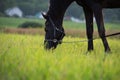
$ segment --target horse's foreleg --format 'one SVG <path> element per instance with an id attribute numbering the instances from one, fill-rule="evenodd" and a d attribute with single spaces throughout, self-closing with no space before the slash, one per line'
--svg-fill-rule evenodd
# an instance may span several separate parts
<path id="1" fill-rule="evenodd" d="M 88 51 L 94 50 L 93 49 L 93 11 L 90 9 L 85 7 L 83 8 L 84 10 L 86 21 L 86 29 L 87 27 L 86 31 L 88 40 Z"/>
<path id="2" fill-rule="evenodd" d="M 104 25 L 102 12 L 102 8 L 94 8 L 93 12 L 94 10 L 94 13 L 96 20 L 98 28 L 99 35 L 101 38 L 103 42 L 105 50 L 105 52 L 110 52 L 110 50 L 107 40 L 105 36 L 105 30 Z"/>

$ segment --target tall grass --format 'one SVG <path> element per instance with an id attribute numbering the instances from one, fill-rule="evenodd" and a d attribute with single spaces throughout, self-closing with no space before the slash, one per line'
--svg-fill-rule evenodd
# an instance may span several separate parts
<path id="1" fill-rule="evenodd" d="M 86 54 L 87 48 L 86 50 L 87 44 L 86 42 L 81 43 L 77 43 L 65 44 L 59 45 L 57 49 L 53 51 L 52 50 L 48 51 L 44 50 L 43 41 L 44 40 L 43 36 L 36 35 L 32 36 L 28 35 L 8 34 L 0 33 L 0 80 L 119 80 L 120 78 L 120 43 L 119 45 L 120 40 L 118 39 L 108 39 L 112 52 L 111 54 L 105 54 L 101 40 L 95 40 L 94 42 L 95 50 Z M 63 40 L 66 41 L 81 40 L 83 39 L 67 37 Z"/>

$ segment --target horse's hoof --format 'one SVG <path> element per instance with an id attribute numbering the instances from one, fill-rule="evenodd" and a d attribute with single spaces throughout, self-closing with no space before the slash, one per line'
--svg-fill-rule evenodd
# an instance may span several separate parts
<path id="1" fill-rule="evenodd" d="M 88 55 L 88 54 L 93 52 L 93 50 L 89 50 L 84 53 L 87 55 Z"/>
<path id="2" fill-rule="evenodd" d="M 110 49 L 108 49 L 104 51 L 106 52 L 104 53 L 111 54 L 112 53 Z"/>

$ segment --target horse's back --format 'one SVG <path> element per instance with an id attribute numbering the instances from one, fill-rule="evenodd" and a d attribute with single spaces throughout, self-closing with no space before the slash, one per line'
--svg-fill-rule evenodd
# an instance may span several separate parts
<path id="1" fill-rule="evenodd" d="M 77 3 L 81 5 L 84 4 L 88 5 L 87 4 L 90 6 L 97 4 L 100 4 L 102 6 L 100 7 L 107 8 L 120 8 L 120 0 L 76 0 Z"/>
<path id="2" fill-rule="evenodd" d="M 104 8 L 120 8 L 120 0 L 103 0 L 102 5 Z"/>

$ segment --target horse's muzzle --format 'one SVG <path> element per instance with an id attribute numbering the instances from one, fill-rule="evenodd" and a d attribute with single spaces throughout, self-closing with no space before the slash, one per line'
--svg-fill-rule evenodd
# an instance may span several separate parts
<path id="1" fill-rule="evenodd" d="M 46 50 L 55 49 L 57 47 L 58 43 L 59 42 L 47 41 L 45 39 L 44 44 L 44 46 Z"/>

